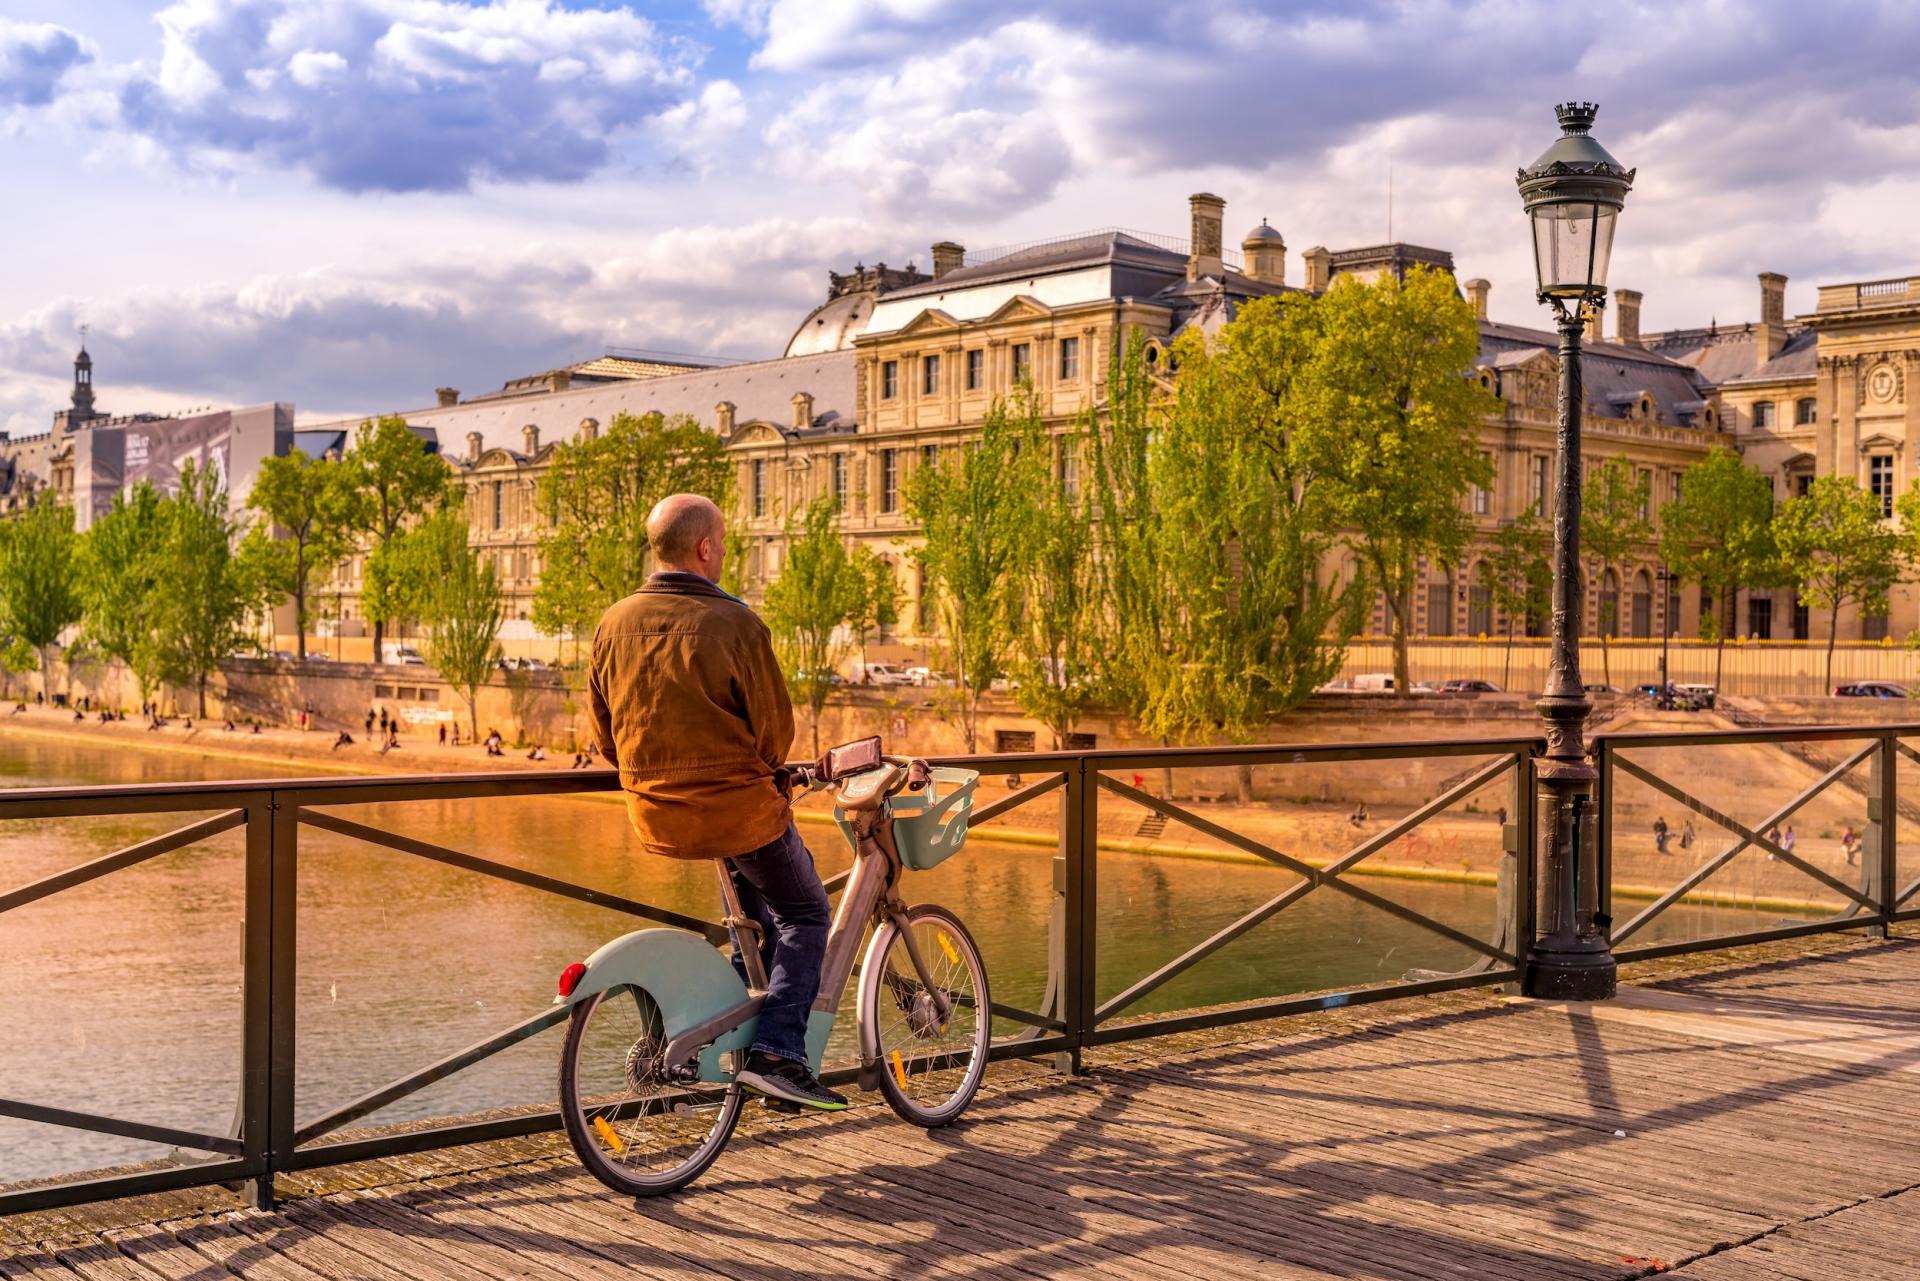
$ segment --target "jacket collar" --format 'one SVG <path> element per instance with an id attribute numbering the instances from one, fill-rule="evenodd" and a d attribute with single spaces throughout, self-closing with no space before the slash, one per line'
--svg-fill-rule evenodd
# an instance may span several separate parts
<path id="1" fill-rule="evenodd" d="M 699 574 L 675 570 L 654 571 L 640 590 L 649 593 L 714 596 L 742 603 L 739 599 Z"/>

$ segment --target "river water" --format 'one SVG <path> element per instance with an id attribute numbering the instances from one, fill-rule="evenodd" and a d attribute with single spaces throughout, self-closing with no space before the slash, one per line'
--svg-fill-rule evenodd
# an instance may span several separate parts
<path id="1" fill-rule="evenodd" d="M 0 1096 L 222 1135 L 230 1130 L 239 1082 L 242 891 L 242 834 L 236 830 L 0 915 Z M 619 914 L 308 829 L 300 834 L 297 1119 L 302 1123 L 544 1008 L 559 970 L 634 923 Z M 688 913 L 713 916 L 717 899 L 710 865 L 635 857 L 621 807 L 604 796 L 403 803 L 335 811 L 359 821 Z M 1476 959 L 1471 951 L 1332 890 L 1318 890 L 1149 996 L 1129 1012 L 1143 1013 L 1394 980 L 1411 969 L 1457 970 Z M 1096 989 L 1103 1000 L 1293 883 L 1290 873 L 1259 865 L 1103 852 L 1099 856 L 1100 943 Z M 963 854 L 932 872 L 909 874 L 907 897 L 944 903 L 959 913 L 983 947 L 995 1000 L 1031 1010 L 1043 999 L 1053 868 L 1047 849 L 975 837 Z M 8 787 L 291 776 L 298 770 L 211 758 L 0 737 L 0 784 Z M 559 1032 L 553 1030 L 408 1098 L 359 1123 L 376 1124 L 551 1101 Z M 195 819 L 194 814 L 0 823 L 0 890 L 12 888 Z M 0 1182 L 166 1156 L 161 1146 L 0 1118 Z M 1366 887 L 1482 939 L 1494 934 L 1495 896 L 1489 888 L 1372 877 Z M 1675 909 L 1645 939 L 1758 925 L 1747 913 Z M 848 861 L 836 832 L 809 826 L 806 835 L 827 873 Z M 838 1031 L 850 1033 L 851 994 Z"/>

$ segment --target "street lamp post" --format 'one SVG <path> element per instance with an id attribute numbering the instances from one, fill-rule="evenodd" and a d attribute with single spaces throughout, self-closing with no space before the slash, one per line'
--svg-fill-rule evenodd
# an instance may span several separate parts
<path id="1" fill-rule="evenodd" d="M 1663 563 L 1658 570 L 1657 579 L 1661 597 L 1662 635 L 1662 650 L 1660 662 L 1661 690 L 1662 702 L 1668 701 L 1671 693 L 1671 682 L 1669 662 L 1669 641 L 1673 625 L 1672 596 L 1672 574 L 1669 567 Z"/>
<path id="2" fill-rule="evenodd" d="M 1634 177 L 1588 134 L 1598 108 L 1591 103 L 1566 103 L 1556 108 L 1562 134 L 1535 163 L 1518 171 L 1519 192 L 1532 224 L 1539 300 L 1552 308 L 1558 326 L 1560 370 L 1550 673 L 1539 704 L 1547 747 L 1537 764 L 1542 914 L 1526 959 L 1524 990 L 1529 996 L 1586 1001 L 1613 996 L 1617 968 L 1606 936 L 1610 920 L 1598 911 L 1597 858 L 1593 804 L 1597 772 L 1588 760 L 1583 731 L 1590 709 L 1580 673 L 1578 648 L 1583 600 L 1579 562 L 1582 397 L 1580 355 L 1584 315 L 1604 306 L 1614 222 Z"/>

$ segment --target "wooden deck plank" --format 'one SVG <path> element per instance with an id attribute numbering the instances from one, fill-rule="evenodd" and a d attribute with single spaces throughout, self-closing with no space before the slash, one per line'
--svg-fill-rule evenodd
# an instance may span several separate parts
<path id="1" fill-rule="evenodd" d="M 843 1117 L 779 1120 L 754 1109 L 729 1150 L 694 1190 L 636 1204 L 595 1184 L 551 1135 L 282 1177 L 282 1193 L 299 1197 L 276 1213 L 209 1212 L 210 1194 L 167 1194 L 10 1220 L 0 1245 L 3 1281 L 214 1281 L 235 1275 L 277 1281 L 405 1281 L 433 1277 L 683 1281 L 1032 1281 L 1072 1274 L 1106 1281 L 1341 1276 L 1389 1281 L 1616 1278 L 1653 1275 L 1654 1261 L 1691 1281 L 1825 1281 L 1836 1274 L 1876 1281 L 1920 1276 L 1920 1126 L 1910 1119 L 1920 1037 L 1920 944 L 1822 940 L 1804 957 L 1658 970 L 1610 1006 L 1510 1003 L 1466 993 L 1100 1049 L 1092 1076 L 1069 1081 L 1025 1064 L 1000 1065 L 967 1121 L 935 1133 L 902 1124 L 870 1099 Z"/>

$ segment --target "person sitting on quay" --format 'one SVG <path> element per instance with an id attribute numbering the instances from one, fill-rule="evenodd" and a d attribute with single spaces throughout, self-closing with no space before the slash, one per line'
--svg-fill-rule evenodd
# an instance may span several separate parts
<path id="1" fill-rule="evenodd" d="M 485 741 L 487 756 L 503 756 L 503 740 L 497 729 L 490 727 L 489 733 Z"/>
<path id="2" fill-rule="evenodd" d="M 343 730 L 340 732 L 332 746 L 332 750 L 337 751 L 343 747 L 353 745 L 355 741 L 349 732 Z"/>
<path id="3" fill-rule="evenodd" d="M 73 721 L 78 722 L 85 720 L 85 712 L 76 709 L 73 716 Z"/>
<path id="4" fill-rule="evenodd" d="M 527 759 L 534 761 L 546 761 L 546 755 L 543 746 L 536 744 L 532 750 L 527 755 Z"/>
<path id="5" fill-rule="evenodd" d="M 1368 809 L 1363 800 L 1357 803 L 1348 817 L 1348 823 L 1357 829 L 1371 818 Z"/>
<path id="6" fill-rule="evenodd" d="M 223 731 L 228 733 L 235 732 L 236 728 L 234 721 L 229 718 L 224 722 Z"/>
<path id="7" fill-rule="evenodd" d="M 15 706 L 10 715 L 17 715 L 27 712 L 27 704 L 23 701 Z"/>
<path id="8" fill-rule="evenodd" d="M 256 721 L 251 723 L 251 733 L 258 736 L 262 732 L 260 724 Z"/>

